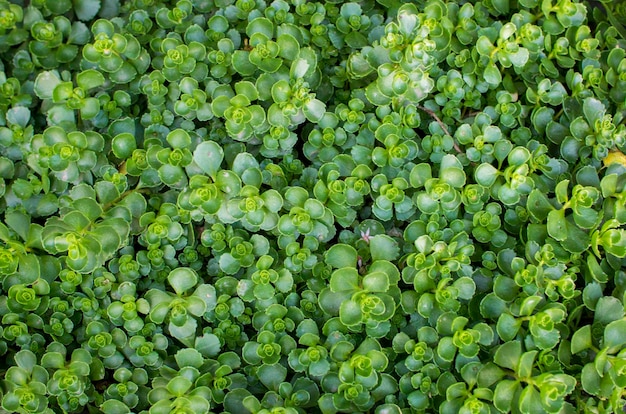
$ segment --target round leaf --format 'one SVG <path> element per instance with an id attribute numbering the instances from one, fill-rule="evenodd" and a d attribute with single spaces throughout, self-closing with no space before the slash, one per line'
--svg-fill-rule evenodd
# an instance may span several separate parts
<path id="1" fill-rule="evenodd" d="M 172 270 L 167 277 L 168 281 L 177 294 L 180 295 L 192 288 L 197 284 L 198 278 L 197 274 L 192 268 L 183 267 Z"/>

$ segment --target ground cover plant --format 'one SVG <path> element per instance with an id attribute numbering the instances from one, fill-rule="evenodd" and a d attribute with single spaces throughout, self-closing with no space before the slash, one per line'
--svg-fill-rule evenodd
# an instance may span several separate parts
<path id="1" fill-rule="evenodd" d="M 525 0 L 442 1 L 365 0 L 360 2 L 287 0 L 0 0 L 0 411 L 10 413 L 200 414 L 355 413 L 613 413 L 624 409 L 626 383 L 626 5 L 625 1 Z"/>

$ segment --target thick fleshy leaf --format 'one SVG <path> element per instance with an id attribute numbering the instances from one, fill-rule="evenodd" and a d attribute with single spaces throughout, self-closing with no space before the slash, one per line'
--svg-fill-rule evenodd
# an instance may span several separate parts
<path id="1" fill-rule="evenodd" d="M 261 382 L 270 390 L 277 390 L 279 384 L 285 380 L 287 374 L 287 370 L 282 364 L 279 363 L 271 365 L 263 364 L 258 370 L 258 377 Z"/>
<path id="2" fill-rule="evenodd" d="M 57 73 L 49 71 L 44 71 L 39 74 L 35 80 L 34 89 L 35 94 L 41 99 L 52 99 L 54 90 L 61 81 Z"/>
<path id="3" fill-rule="evenodd" d="M 221 146 L 217 143 L 213 141 L 205 141 L 197 146 L 193 154 L 194 161 L 205 173 L 215 179 L 216 175 L 219 170 L 224 157 L 224 152 Z"/>
<path id="4" fill-rule="evenodd" d="M 362 282 L 363 289 L 372 292 L 388 292 L 390 284 L 389 282 L 389 278 L 386 273 L 380 272 L 372 272 L 364 276 Z"/>
<path id="5" fill-rule="evenodd" d="M 370 250 L 371 257 L 373 261 L 380 260 L 385 260 L 392 261 L 396 259 L 400 253 L 400 249 L 397 242 L 389 236 L 384 234 L 379 234 L 381 235 L 376 235 L 369 238 Z"/>
<path id="6" fill-rule="evenodd" d="M 607 325 L 604 331 L 604 337 L 603 346 L 615 350 L 622 348 L 624 344 L 626 344 L 626 319 L 621 319 L 612 322 Z"/>
<path id="7" fill-rule="evenodd" d="M 356 267 L 357 261 L 357 252 L 352 246 L 344 244 L 337 244 L 330 247 L 324 256 L 327 264 L 336 268 L 341 268 L 348 267 L 352 268 Z"/>
<path id="8" fill-rule="evenodd" d="M 167 277 L 168 281 L 177 294 L 181 295 L 196 285 L 198 280 L 198 277 L 196 273 L 193 269 L 184 267 L 180 267 L 171 271 Z"/>
<path id="9" fill-rule="evenodd" d="M 498 170 L 490 164 L 482 163 L 476 168 L 475 173 L 475 179 L 477 183 L 485 187 L 490 187 L 494 184 L 496 179 L 498 175 Z"/>
<path id="10" fill-rule="evenodd" d="M 330 289 L 334 292 L 351 291 L 355 291 L 360 289 L 359 284 L 359 276 L 358 272 L 355 268 L 348 267 L 344 268 L 341 268 L 333 272 L 331 276 L 330 283 Z"/>
<path id="11" fill-rule="evenodd" d="M 522 349 L 520 341 L 510 341 L 512 342 L 507 342 L 499 346 L 494 356 L 494 362 L 500 366 L 508 369 L 515 370 L 521 358 L 522 353 Z"/>
<path id="12" fill-rule="evenodd" d="M 324 103 L 318 99 L 309 99 L 303 107 L 303 111 L 307 119 L 311 122 L 316 123 L 320 121 L 324 115 L 326 110 L 326 107 Z"/>
<path id="13" fill-rule="evenodd" d="M 127 414 L 131 412 L 127 405 L 120 401 L 112 399 L 106 401 L 100 406 L 100 410 L 105 413 L 112 414 Z"/>
<path id="14" fill-rule="evenodd" d="M 347 326 L 353 326 L 361 323 L 363 315 L 361 311 L 359 304 L 351 300 L 342 303 L 340 307 L 339 313 L 340 319 L 343 324 Z"/>
<path id="15" fill-rule="evenodd" d="M 497 385 L 494 392 L 494 406 L 502 412 L 509 412 L 513 404 L 517 404 L 517 394 L 521 387 L 518 381 L 508 380 L 501 380 Z"/>
<path id="16" fill-rule="evenodd" d="M 548 234 L 555 239 L 559 241 L 564 241 L 567 237 L 567 229 L 568 223 L 565 218 L 564 214 L 564 210 L 553 210 L 548 213 L 547 220 L 547 226 Z"/>

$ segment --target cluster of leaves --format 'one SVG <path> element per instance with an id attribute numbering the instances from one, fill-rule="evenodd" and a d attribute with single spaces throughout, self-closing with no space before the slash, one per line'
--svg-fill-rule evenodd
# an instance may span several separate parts
<path id="1" fill-rule="evenodd" d="M 626 1 L 486 0 L 465 2 L 381 0 L 309 2 L 302 0 L 0 0 L 0 411 L 26 413 L 181 414 L 219 412 L 243 414 L 296 413 L 607 413 L 621 411 L 626 402 L 626 37 Z"/>

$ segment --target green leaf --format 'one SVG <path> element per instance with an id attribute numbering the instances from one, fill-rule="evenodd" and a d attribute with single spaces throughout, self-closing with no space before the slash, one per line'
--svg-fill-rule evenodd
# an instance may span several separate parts
<path id="1" fill-rule="evenodd" d="M 42 356 L 41 361 L 41 365 L 45 368 L 55 369 L 59 369 L 64 367 L 66 362 L 64 355 L 58 352 L 47 352 Z"/>
<path id="2" fill-rule="evenodd" d="M 258 17 L 249 22 L 246 28 L 246 34 L 250 37 L 254 34 L 261 34 L 270 39 L 274 37 L 274 27 L 272 22 L 268 19 L 264 17 Z"/>
<path id="3" fill-rule="evenodd" d="M 181 267 L 175 269 L 170 272 L 167 278 L 171 286 L 175 290 L 176 294 L 181 295 L 196 285 L 198 281 L 198 277 L 196 273 L 193 269 L 185 267 Z"/>
<path id="4" fill-rule="evenodd" d="M 571 344 L 571 350 L 572 354 L 576 354 L 584 350 L 591 348 L 592 344 L 591 325 L 585 325 L 574 333 L 572 337 Z M 606 329 L 605 332 L 606 335 Z"/>
<path id="5" fill-rule="evenodd" d="M 193 154 L 193 158 L 195 162 L 203 171 L 214 179 L 215 179 L 217 173 L 220 169 L 224 156 L 224 152 L 221 146 L 217 143 L 213 141 L 205 141 L 198 145 Z"/>
<path id="6" fill-rule="evenodd" d="M 593 98 L 586 98 L 583 103 L 583 112 L 589 124 L 593 126 L 596 120 L 601 120 L 605 113 L 606 109 L 602 102 L 597 99 Z"/>
<path id="7" fill-rule="evenodd" d="M 88 21 L 93 19 L 97 15 L 100 8 L 101 4 L 100 0 L 73 0 L 74 10 L 76 14 L 77 18 L 83 21 Z"/>
<path id="8" fill-rule="evenodd" d="M 565 240 L 568 236 L 567 229 L 568 224 L 565 218 L 564 210 L 560 209 L 561 210 L 553 210 L 548 213 L 547 220 L 547 230 L 549 235 L 555 239 L 559 241 Z"/>
<path id="9" fill-rule="evenodd" d="M 496 179 L 498 175 L 498 170 L 490 164 L 486 163 L 481 163 L 476 169 L 474 174 L 476 182 L 481 185 L 485 187 L 490 187 L 494 184 Z"/>
<path id="10" fill-rule="evenodd" d="M 616 321 L 624 317 L 625 313 L 623 304 L 620 300 L 612 296 L 602 296 L 598 301 L 595 308 L 594 322 L 604 324 L 608 324 L 614 321 Z"/>
<path id="11" fill-rule="evenodd" d="M 41 99 L 52 99 L 54 90 L 61 81 L 61 80 L 56 72 L 45 71 L 40 73 L 35 80 L 34 87 L 34 91 L 37 96 Z"/>
<path id="12" fill-rule="evenodd" d="M 298 41 L 291 35 L 287 33 L 282 33 L 277 37 L 276 41 L 280 47 L 279 56 L 285 59 L 294 61 L 298 56 L 300 51 L 300 47 Z M 304 73 L 300 72 L 298 77 L 303 77 L 306 72 L 306 69 Z M 307 61 L 301 60 L 305 62 Z"/>
<path id="13" fill-rule="evenodd" d="M 211 358 L 216 356 L 220 354 L 221 348 L 220 342 L 219 338 L 215 335 L 210 333 L 205 333 L 203 336 L 197 337 L 195 341 L 194 348 L 200 352 L 203 356 L 207 358 Z"/>
<path id="14" fill-rule="evenodd" d="M 492 61 L 485 67 L 483 75 L 486 82 L 493 86 L 499 86 L 502 81 L 502 75 L 500 71 Z"/>
<path id="15" fill-rule="evenodd" d="M 520 378 L 529 378 L 532 374 L 532 372 L 534 367 L 535 359 L 538 353 L 537 349 L 532 351 L 524 352 L 521 357 L 516 371 Z"/>
<path id="16" fill-rule="evenodd" d="M 72 82 L 60 82 L 54 89 L 52 94 L 52 98 L 53 102 L 58 103 L 64 102 L 72 96 L 74 87 Z"/>
<path id="17" fill-rule="evenodd" d="M 348 300 L 341 303 L 339 311 L 340 319 L 343 324 L 347 326 L 354 326 L 360 324 L 362 320 L 363 316 L 360 305 L 352 300 Z"/>
<path id="18" fill-rule="evenodd" d="M 371 82 L 366 88 L 366 97 L 373 105 L 380 106 L 388 105 L 391 101 L 391 98 L 387 95 L 383 93 L 377 83 Z"/>
<path id="19" fill-rule="evenodd" d="M 478 373 L 477 382 L 478 387 L 489 387 L 494 384 L 499 383 L 500 380 L 506 375 L 505 371 L 500 368 L 492 362 L 489 362 L 483 366 Z"/>
<path id="20" fill-rule="evenodd" d="M 371 292 L 379 292 L 383 293 L 389 290 L 390 283 L 389 278 L 386 273 L 380 272 L 372 272 L 363 277 L 362 284 L 364 290 Z"/>
<path id="21" fill-rule="evenodd" d="M 507 313 L 502 313 L 499 317 L 497 322 L 496 329 L 500 338 L 505 341 L 509 341 L 515 338 L 521 326 L 521 320 L 519 320 Z"/>
<path id="22" fill-rule="evenodd" d="M 482 37 L 479 37 L 476 43 L 476 49 L 480 55 L 490 55 L 493 50 L 495 47 L 489 39 L 485 36 L 480 36 Z"/>
<path id="23" fill-rule="evenodd" d="M 304 206 L 305 211 L 309 214 L 312 219 L 318 220 L 322 218 L 325 212 L 324 206 L 319 200 L 310 198 L 305 201 Z"/>
<path id="24" fill-rule="evenodd" d="M 476 290 L 476 285 L 472 278 L 468 277 L 462 277 L 453 282 L 452 286 L 457 289 L 458 293 L 458 297 L 461 299 L 468 300 L 472 299 Z"/>
<path id="25" fill-rule="evenodd" d="M 493 7 L 500 13 L 505 15 L 509 13 L 509 0 L 496 0 L 498 1 L 493 1 Z"/>
<path id="26" fill-rule="evenodd" d="M 622 348 L 626 343 L 626 319 L 621 319 L 612 322 L 607 325 L 604 331 L 603 344 L 604 347 L 608 347 L 610 352 L 616 351 Z"/>
<path id="27" fill-rule="evenodd" d="M 172 394 L 177 397 L 183 396 L 185 394 L 192 388 L 193 384 L 189 379 L 181 376 L 178 376 L 171 379 L 167 384 L 167 390 Z"/>
<path id="28" fill-rule="evenodd" d="M 328 249 L 324 255 L 325 261 L 328 265 L 332 266 L 335 268 L 355 268 L 357 263 L 357 252 L 352 246 L 340 243 L 332 246 Z"/>
<path id="29" fill-rule="evenodd" d="M 521 412 L 525 414 L 532 414 L 541 412 L 545 412 L 542 406 L 541 396 L 538 390 L 532 385 L 527 385 L 522 391 L 520 395 L 520 399 L 519 406 Z"/>
<path id="30" fill-rule="evenodd" d="M 30 216 L 23 212 L 19 210 L 13 210 L 5 212 L 5 223 L 14 231 L 24 240 L 28 240 L 29 233 L 31 224 L 31 220 Z"/>
<path id="31" fill-rule="evenodd" d="M 32 372 L 34 367 L 37 363 L 37 357 L 29 350 L 21 350 L 15 354 L 14 358 L 17 365 L 27 371 Z"/>
<path id="32" fill-rule="evenodd" d="M 533 189 L 529 195 L 527 201 L 527 207 L 529 214 L 537 220 L 541 222 L 546 219 L 550 211 L 552 211 L 554 208 L 544 193 L 537 189 Z"/>
<path id="33" fill-rule="evenodd" d="M 518 146 L 512 149 L 508 155 L 508 161 L 510 165 L 520 166 L 526 163 L 531 157 L 530 151 L 527 148 Z"/>
<path id="34" fill-rule="evenodd" d="M 166 141 L 172 146 L 170 147 L 177 149 L 181 149 L 188 148 L 191 143 L 191 138 L 186 130 L 180 129 L 176 129 L 167 134 Z"/>
<path id="35" fill-rule="evenodd" d="M 580 377 L 581 379 L 581 384 L 584 391 L 592 395 L 598 395 L 600 392 L 602 379 L 595 368 L 593 363 L 588 363 L 582 368 Z"/>
<path id="36" fill-rule="evenodd" d="M 330 284 L 329 284 L 331 291 L 335 292 L 352 291 L 360 290 L 359 283 L 359 276 L 358 271 L 354 268 L 347 267 L 345 268 L 341 268 L 333 272 L 330 279 Z"/>
<path id="37" fill-rule="evenodd" d="M 441 161 L 439 174 L 440 178 L 451 186 L 455 188 L 459 188 L 465 185 L 466 179 L 465 174 L 463 170 L 463 166 L 456 156 L 451 154 L 445 154 Z"/>
<path id="38" fill-rule="evenodd" d="M 506 368 L 513 370 L 516 370 L 522 355 L 522 347 L 520 341 L 511 341 L 503 344 L 499 346 L 495 353 L 494 358 L 494 362 L 500 366 Z"/>
<path id="39" fill-rule="evenodd" d="M 432 174 L 430 164 L 423 163 L 414 166 L 411 170 L 409 180 L 412 187 L 416 188 L 420 188 L 425 185 L 426 181 L 432 178 Z"/>
<path id="40" fill-rule="evenodd" d="M 372 261 L 383 260 L 396 260 L 400 253 L 400 249 L 397 242 L 389 236 L 384 234 L 380 234 L 369 238 L 370 252 Z"/>
<path id="41" fill-rule="evenodd" d="M 113 399 L 104 401 L 100 406 L 100 410 L 105 413 L 110 414 L 127 414 L 131 413 L 131 411 L 126 404 L 120 401 Z"/>
<path id="42" fill-rule="evenodd" d="M 262 364 L 259 368 L 257 372 L 258 378 L 269 390 L 278 390 L 278 386 L 286 379 L 287 372 L 287 368 L 278 362 L 277 364 L 267 365 L 269 364 Z"/>
<path id="43" fill-rule="evenodd" d="M 256 70 L 256 66 L 251 63 L 249 59 L 249 51 L 237 50 L 233 52 L 232 59 L 232 63 L 234 70 L 243 76 L 251 76 Z"/>
<path id="44" fill-rule="evenodd" d="M 510 412 L 512 407 L 513 403 L 517 404 L 518 398 L 518 393 L 521 387 L 518 381 L 508 380 L 501 380 L 497 385 L 494 392 L 494 399 L 493 397 L 494 406 L 501 412 Z"/>
<path id="45" fill-rule="evenodd" d="M 318 99 L 310 99 L 304 104 L 303 109 L 304 114 L 309 121 L 315 123 L 319 122 L 323 117 L 326 111 L 326 107 L 324 103 Z"/>
<path id="46" fill-rule="evenodd" d="M 114 155 L 118 158 L 123 160 L 127 159 L 131 157 L 133 152 L 137 149 L 137 143 L 134 135 L 130 133 L 125 132 L 117 135 L 112 139 L 111 144 L 111 148 Z"/>
<path id="47" fill-rule="evenodd" d="M 240 81 L 235 84 L 235 90 L 236 94 L 246 96 L 250 102 L 258 99 L 259 94 L 255 86 L 252 82 L 248 81 Z"/>
<path id="48" fill-rule="evenodd" d="M 96 88 L 101 86 L 105 83 L 105 79 L 101 72 L 97 71 L 93 69 L 89 69 L 79 73 L 76 79 L 78 86 L 85 90 Z"/>

